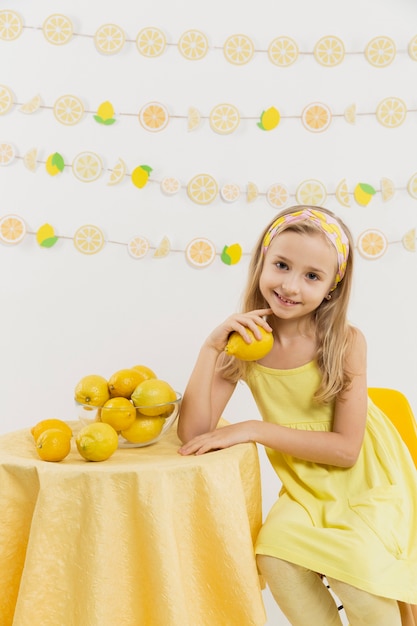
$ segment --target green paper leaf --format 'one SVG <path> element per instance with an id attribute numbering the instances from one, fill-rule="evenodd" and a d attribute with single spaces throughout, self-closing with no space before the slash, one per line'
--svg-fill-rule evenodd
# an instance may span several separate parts
<path id="1" fill-rule="evenodd" d="M 154 170 L 149 166 L 147 165 L 141 165 L 140 167 L 144 170 L 149 174 Z"/>
<path id="2" fill-rule="evenodd" d="M 46 239 L 41 242 L 40 245 L 41 247 L 50 248 L 54 245 L 55 245 L 58 240 L 58 237 L 54 236 Z"/>
<path id="3" fill-rule="evenodd" d="M 257 125 L 260 129 L 265 131 L 265 129 L 262 123 L 263 122 L 258 122 Z"/>
<path id="4" fill-rule="evenodd" d="M 51 160 L 51 164 L 54 166 L 61 172 L 64 170 L 65 165 L 63 157 L 57 152 L 55 153 L 54 153 Z"/>
<path id="5" fill-rule="evenodd" d="M 231 257 L 230 256 L 227 252 L 228 248 L 227 244 L 223 249 L 220 257 L 222 262 L 228 265 L 231 265 L 232 261 Z"/>
<path id="6" fill-rule="evenodd" d="M 111 125 L 115 123 L 116 121 L 116 119 L 114 118 L 109 118 L 105 120 L 104 119 L 103 124 L 107 126 L 107 125 Z"/>
<path id="7" fill-rule="evenodd" d="M 366 193 L 372 195 L 376 194 L 376 190 L 370 185 L 365 183 L 359 183 L 360 188 Z"/>

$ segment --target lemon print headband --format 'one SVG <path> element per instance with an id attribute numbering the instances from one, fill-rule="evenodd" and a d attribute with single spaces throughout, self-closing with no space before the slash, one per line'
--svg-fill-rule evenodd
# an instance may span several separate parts
<path id="1" fill-rule="evenodd" d="M 275 236 L 283 230 L 283 226 L 302 221 L 311 221 L 318 225 L 320 229 L 334 246 L 336 250 L 338 262 L 338 270 L 335 278 L 335 282 L 331 290 L 332 292 L 344 277 L 349 253 L 349 241 L 347 236 L 335 218 L 318 210 L 305 208 L 279 217 L 273 222 L 266 234 L 263 241 L 263 250 L 265 255 L 271 242 Z"/>

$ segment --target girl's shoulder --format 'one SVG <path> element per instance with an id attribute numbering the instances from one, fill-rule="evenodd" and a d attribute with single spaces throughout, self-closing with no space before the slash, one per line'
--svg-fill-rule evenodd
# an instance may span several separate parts
<path id="1" fill-rule="evenodd" d="M 349 369 L 356 371 L 365 367 L 366 369 L 366 363 L 367 345 L 365 336 L 361 330 L 355 326 L 349 325 L 349 340 L 346 355 L 346 361 L 349 366 Z"/>

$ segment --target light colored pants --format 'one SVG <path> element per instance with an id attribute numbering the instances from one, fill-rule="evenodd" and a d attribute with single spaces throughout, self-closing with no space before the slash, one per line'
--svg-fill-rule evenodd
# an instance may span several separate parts
<path id="1" fill-rule="evenodd" d="M 257 561 L 259 569 L 266 581 L 278 605 L 292 626 L 343 626 L 335 600 L 317 573 L 283 560 L 263 555 L 257 555 Z M 401 626 L 401 617 L 397 601 L 373 595 L 337 580 L 326 577 L 331 588 L 342 603 L 351 626 Z"/>

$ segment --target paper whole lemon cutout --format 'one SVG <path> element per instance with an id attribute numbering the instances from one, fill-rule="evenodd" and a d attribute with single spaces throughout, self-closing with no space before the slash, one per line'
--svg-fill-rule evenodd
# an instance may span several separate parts
<path id="1" fill-rule="evenodd" d="M 24 237 L 26 233 L 26 226 L 24 221 L 19 216 L 15 215 L 7 215 L 0 219 L 0 241 L 7 244 L 17 244 L 21 242 Z"/>
<path id="2" fill-rule="evenodd" d="M 366 206 L 369 204 L 376 192 L 376 190 L 371 185 L 364 183 L 358 183 L 354 190 L 354 198 L 357 203 L 362 206 Z"/>
<path id="3" fill-rule="evenodd" d="M 7 113 L 13 105 L 13 95 L 10 89 L 4 85 L 0 85 L 0 115 Z"/>
<path id="4" fill-rule="evenodd" d="M 317 62 L 326 67 L 332 67 L 338 65 L 343 61 L 345 54 L 344 44 L 339 38 L 332 36 L 325 36 L 318 41 L 314 49 L 314 56 Z"/>
<path id="5" fill-rule="evenodd" d="M 59 14 L 55 14 L 50 16 L 44 21 L 42 29 L 45 37 L 48 42 L 55 45 L 63 45 L 69 42 L 73 35 L 73 26 L 71 20 L 66 16 Z"/>
<path id="6" fill-rule="evenodd" d="M 55 234 L 54 228 L 49 224 L 45 224 L 39 228 L 36 234 L 36 238 L 37 242 L 40 246 L 45 248 L 49 248 L 53 246 L 58 242 L 58 238 Z"/>
<path id="7" fill-rule="evenodd" d="M 142 188 L 148 183 L 149 176 L 152 171 L 151 167 L 147 165 L 140 165 L 134 169 L 131 175 L 131 180 L 134 186 L 138 188 Z"/>
<path id="8" fill-rule="evenodd" d="M 77 230 L 73 239 L 75 248 L 81 253 L 89 255 L 98 253 L 104 247 L 104 236 L 101 230 L 97 227 L 93 225 L 84 225 Z"/>
<path id="9" fill-rule="evenodd" d="M 317 180 L 304 180 L 298 187 L 296 191 L 296 199 L 299 204 L 308 205 L 323 206 L 327 198 L 327 192 L 325 187 L 323 183 Z"/>
<path id="10" fill-rule="evenodd" d="M 165 106 L 158 102 L 150 102 L 141 109 L 139 113 L 139 121 L 145 129 L 151 132 L 158 132 L 163 130 L 168 125 L 169 119 L 169 115 Z"/>
<path id="11" fill-rule="evenodd" d="M 226 104 L 220 104 L 213 108 L 210 114 L 209 120 L 212 130 L 220 134 L 229 134 L 233 132 L 238 128 L 240 121 L 240 114 L 236 107 L 230 104 L 224 103 Z"/>
<path id="12" fill-rule="evenodd" d="M 82 182 L 92 182 L 98 179 L 102 172 L 102 163 L 100 157 L 95 153 L 86 151 L 77 155 L 72 163 L 72 170 L 75 177 Z"/>
<path id="13" fill-rule="evenodd" d="M 123 159 L 119 158 L 116 164 L 111 172 L 109 180 L 107 184 L 110 186 L 116 185 L 122 182 L 126 174 L 126 165 Z"/>
<path id="14" fill-rule="evenodd" d="M 347 107 L 346 108 L 344 112 L 344 120 L 350 124 L 355 124 L 356 122 L 356 104 L 352 104 Z"/>
<path id="15" fill-rule="evenodd" d="M 376 112 L 376 118 L 384 127 L 393 128 L 400 126 L 405 120 L 407 112 L 407 108 L 403 100 L 395 97 L 390 97 L 381 101 L 378 105 Z"/>
<path id="16" fill-rule="evenodd" d="M 198 204 L 205 205 L 211 203 L 217 195 L 218 189 L 217 183 L 212 176 L 203 173 L 195 176 L 190 180 L 187 186 L 187 191 L 189 198 Z"/>
<path id="17" fill-rule="evenodd" d="M 191 107 L 188 109 L 187 122 L 187 130 L 190 131 L 194 130 L 200 126 L 201 120 L 201 115 L 199 111 L 195 107 Z"/>
<path id="18" fill-rule="evenodd" d="M 164 34 L 159 28 L 149 27 L 141 30 L 138 34 L 136 39 L 136 43 L 139 53 L 146 57 L 158 57 L 166 50 L 166 38 Z"/>
<path id="19" fill-rule="evenodd" d="M 251 39 L 245 35 L 237 34 L 238 35 L 233 35 L 226 40 L 223 49 L 226 60 L 235 65 L 242 65 L 247 63 L 252 59 L 254 52 L 254 45 Z"/>
<path id="20" fill-rule="evenodd" d="M 312 132 L 323 132 L 329 127 L 332 119 L 331 111 L 327 106 L 321 103 L 313 103 L 306 106 L 301 115 L 302 122 L 306 129 Z"/>
<path id="21" fill-rule="evenodd" d="M 23 27 L 22 21 L 20 17 L 16 12 L 8 10 L 2 10 L 0 13 L 0 39 L 6 41 L 11 41 L 17 39 L 21 35 Z"/>
<path id="22" fill-rule="evenodd" d="M 415 36 L 410 42 L 408 48 L 408 53 L 411 59 L 415 61 L 417 61 L 417 36 Z"/>
<path id="23" fill-rule="evenodd" d="M 226 353 L 239 359 L 245 361 L 253 361 L 261 359 L 269 353 L 273 346 L 274 340 L 272 333 L 265 330 L 261 327 L 258 327 L 261 334 L 261 339 L 257 340 L 250 329 L 245 329 L 251 339 L 251 343 L 247 344 L 239 333 L 235 332 L 232 332 L 225 348 Z"/>
<path id="24" fill-rule="evenodd" d="M 350 200 L 348 187 L 346 179 L 342 179 L 338 184 L 336 188 L 336 193 L 335 191 L 336 198 L 341 205 L 346 207 L 350 207 Z"/>
<path id="25" fill-rule="evenodd" d="M 396 47 L 394 41 L 388 37 L 380 36 L 371 40 L 368 44 L 365 50 L 365 56 L 369 63 L 374 66 L 379 68 L 388 66 L 394 60 L 396 53 Z"/>
<path id="26" fill-rule="evenodd" d="M 53 111 L 56 119 L 61 123 L 68 126 L 74 125 L 81 121 L 84 113 L 84 106 L 80 99 L 72 95 L 65 95 L 56 100 Z"/>
<path id="27" fill-rule="evenodd" d="M 407 190 L 409 194 L 412 198 L 417 199 L 417 173 L 416 173 L 411 176 L 411 177 L 408 182 L 407 186 Z"/>
<path id="28" fill-rule="evenodd" d="M 255 201 L 259 194 L 258 188 L 256 184 L 252 182 L 248 182 L 246 190 L 246 199 L 249 203 Z"/>
<path id="29" fill-rule="evenodd" d="M 216 255 L 216 251 L 213 243 L 209 240 L 205 238 L 195 238 L 186 246 L 185 254 L 187 262 L 192 266 L 198 268 L 204 268 L 210 265 L 214 260 Z"/>
<path id="30" fill-rule="evenodd" d="M 108 55 L 116 54 L 121 51 L 125 43 L 125 35 L 123 30 L 119 26 L 110 23 L 102 25 L 96 32 L 94 36 L 94 43 L 97 50 L 103 54 Z"/>
<path id="31" fill-rule="evenodd" d="M 161 191 L 165 194 L 170 196 L 178 193 L 181 187 L 180 182 L 176 177 L 171 176 L 169 177 L 164 177 L 160 184 Z"/>
<path id="32" fill-rule="evenodd" d="M 140 236 L 136 236 L 129 241 L 127 245 L 128 253 L 135 259 L 140 259 L 144 257 L 147 253 L 149 249 L 149 243 L 146 238 Z"/>
<path id="33" fill-rule="evenodd" d="M 170 241 L 167 236 L 164 236 L 159 244 L 156 249 L 153 255 L 154 258 L 165 258 L 170 253 L 171 247 Z"/>
<path id="34" fill-rule="evenodd" d="M 417 229 L 413 228 L 406 233 L 405 234 L 402 239 L 402 243 L 404 247 L 407 251 L 414 252 L 416 251 L 416 230 Z"/>
<path id="35" fill-rule="evenodd" d="M 221 196 L 224 201 L 230 203 L 235 202 L 239 198 L 240 194 L 240 188 L 237 184 L 231 183 L 223 185 L 220 191 Z"/>
<path id="36" fill-rule="evenodd" d="M 27 102 L 23 104 L 19 107 L 19 111 L 26 114 L 31 114 L 35 112 L 40 108 L 41 104 L 41 99 L 40 95 L 36 95 Z"/>
<path id="37" fill-rule="evenodd" d="M 221 255 L 221 261 L 227 265 L 232 265 L 237 264 L 240 260 L 242 256 L 242 249 L 240 244 L 236 243 L 229 246 L 227 244 L 223 249 Z"/>
<path id="38" fill-rule="evenodd" d="M 392 199 L 395 194 L 395 186 L 393 181 L 389 179 L 384 177 L 385 178 L 382 178 L 380 182 L 381 186 L 381 194 L 383 201 L 388 201 Z"/>
<path id="39" fill-rule="evenodd" d="M 269 204 L 275 208 L 283 208 L 288 203 L 289 197 L 289 193 L 287 189 L 283 184 L 279 183 L 275 183 L 269 187 L 266 194 L 266 198 Z"/>
<path id="40" fill-rule="evenodd" d="M 65 166 L 64 160 L 61 154 L 56 152 L 50 155 L 49 155 L 46 161 L 45 166 L 47 173 L 52 176 L 55 176 L 63 171 Z"/>
<path id="41" fill-rule="evenodd" d="M 260 120 L 257 125 L 261 130 L 268 131 L 272 130 L 277 127 L 280 121 L 280 112 L 273 106 L 263 111 L 261 115 Z"/>
<path id="42" fill-rule="evenodd" d="M 371 260 L 379 258 L 384 254 L 387 248 L 388 244 L 387 240 L 384 234 L 378 230 L 370 229 L 365 231 L 359 236 L 357 245 L 359 253 L 365 258 Z"/>
<path id="43" fill-rule="evenodd" d="M 299 51 L 298 46 L 294 40 L 288 37 L 278 37 L 272 41 L 268 49 L 268 55 L 271 62 L 278 66 L 287 67 L 293 64 L 297 59 L 299 55 Z"/>
<path id="44" fill-rule="evenodd" d="M 200 60 L 208 53 L 208 41 L 206 36 L 201 32 L 197 30 L 190 30 L 183 33 L 178 43 L 178 49 L 184 58 L 191 60 Z"/>
<path id="45" fill-rule="evenodd" d="M 0 143 L 0 166 L 5 166 L 10 164 L 14 159 L 16 154 L 14 148 L 11 144 L 7 143 Z"/>
<path id="46" fill-rule="evenodd" d="M 36 171 L 37 160 L 37 148 L 33 148 L 24 154 L 23 159 L 23 163 L 24 165 L 29 171 L 34 172 Z"/>
<path id="47" fill-rule="evenodd" d="M 104 125 L 111 125 L 115 123 L 114 112 L 114 108 L 110 101 L 105 101 L 99 105 L 96 116 L 94 114 L 94 118 L 97 123 Z"/>

